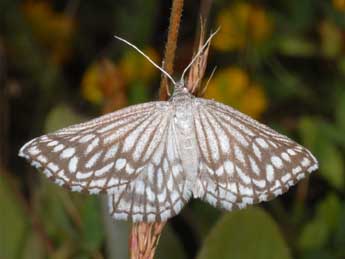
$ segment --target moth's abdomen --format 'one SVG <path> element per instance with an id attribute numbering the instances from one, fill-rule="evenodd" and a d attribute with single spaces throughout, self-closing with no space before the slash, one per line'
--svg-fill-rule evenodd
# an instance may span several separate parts
<path id="1" fill-rule="evenodd" d="M 186 175 L 187 183 L 190 189 L 194 193 L 194 183 L 197 177 L 197 169 L 199 157 L 197 150 L 197 145 L 193 120 L 192 103 L 190 102 L 186 102 L 179 105 L 175 107 L 175 121 L 176 137 L 178 141 L 178 146 L 183 168 Z"/>

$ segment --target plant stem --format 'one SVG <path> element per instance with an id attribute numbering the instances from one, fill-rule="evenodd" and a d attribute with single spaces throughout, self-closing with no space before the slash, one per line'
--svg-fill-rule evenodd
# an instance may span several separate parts
<path id="1" fill-rule="evenodd" d="M 170 74 L 172 74 L 174 69 L 173 68 L 177 43 L 178 36 L 181 19 L 184 1 L 185 0 L 174 0 L 172 5 L 168 35 L 165 51 L 164 59 L 163 68 L 166 71 Z M 167 100 L 168 98 L 167 90 L 168 84 L 167 78 L 163 74 L 160 86 L 160 100 Z"/>
<path id="2" fill-rule="evenodd" d="M 206 30 L 206 25 L 207 21 L 210 11 L 213 1 L 214 0 L 203 0 L 201 1 L 200 10 L 200 20 L 204 22 L 205 24 L 205 28 Z"/>
<path id="3" fill-rule="evenodd" d="M 138 223 L 133 223 L 132 231 L 130 239 L 130 243 L 131 259 L 153 259 L 159 240 L 161 234 L 166 222 L 159 222 L 149 223 L 142 222 Z"/>
<path id="4" fill-rule="evenodd" d="M 131 257 L 131 259 L 153 259 L 159 239 L 166 222 L 159 222 L 149 223 L 141 222 L 139 223 L 134 223 L 132 226 L 131 235 L 129 241 L 129 246 Z M 182 0 L 174 0 L 172 5 L 168 35 L 167 43 L 166 43 L 164 59 L 163 69 L 170 74 L 174 73 L 173 72 L 173 66 L 174 62 L 178 36 L 180 24 L 184 1 Z M 168 83 L 167 79 L 163 74 L 160 87 L 160 100 L 167 100 L 168 98 L 167 89 Z"/>

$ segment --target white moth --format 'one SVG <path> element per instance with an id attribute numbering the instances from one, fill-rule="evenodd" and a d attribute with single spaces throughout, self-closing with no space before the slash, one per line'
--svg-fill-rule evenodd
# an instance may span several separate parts
<path id="1" fill-rule="evenodd" d="M 71 126 L 31 140 L 20 149 L 19 156 L 24 157 L 56 183 L 64 186 L 73 191 L 83 191 L 91 194 L 104 193 L 109 194 L 109 207 L 111 215 L 116 219 L 124 219 L 134 221 L 164 221 L 180 212 L 190 198 L 199 198 L 208 202 L 214 206 L 228 210 L 241 209 L 251 204 L 269 200 L 285 192 L 299 180 L 318 168 L 318 162 L 310 151 L 286 137 L 230 107 L 212 100 L 197 98 L 191 95 L 184 84 L 184 74 L 204 48 L 202 48 L 182 74 L 181 80 L 177 82 L 136 47 L 120 38 L 141 53 L 173 82 L 174 92 L 168 101 L 149 102 L 128 107 L 84 123 Z M 208 45 L 214 33 L 203 46 Z"/>

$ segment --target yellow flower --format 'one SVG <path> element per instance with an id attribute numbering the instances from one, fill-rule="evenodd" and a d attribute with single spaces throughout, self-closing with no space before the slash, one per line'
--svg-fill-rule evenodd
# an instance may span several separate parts
<path id="1" fill-rule="evenodd" d="M 345 0 L 332 0 L 332 3 L 335 9 L 337 9 L 339 11 L 345 12 Z"/>
<path id="2" fill-rule="evenodd" d="M 103 98 L 103 94 L 99 86 L 99 70 L 97 62 L 96 64 L 91 65 L 85 72 L 83 77 L 81 87 L 82 85 L 82 96 L 87 100 L 93 103 L 99 104 L 102 102 Z"/>
<path id="3" fill-rule="evenodd" d="M 218 72 L 210 83 L 204 97 L 211 99 L 214 99 L 220 102 L 230 105 L 239 110 L 255 118 L 257 118 L 266 110 L 267 106 L 267 101 L 266 96 L 260 85 L 256 82 L 252 82 L 249 78 L 248 74 L 243 69 L 236 67 L 230 67 L 225 69 Z"/>
<path id="4" fill-rule="evenodd" d="M 240 68 L 236 67 L 231 67 L 223 71 L 227 74 L 223 74 L 227 77 L 225 78 L 224 83 L 227 78 L 228 81 L 230 77 L 231 79 L 231 87 L 226 87 L 226 92 L 228 96 L 232 96 L 236 98 L 240 96 L 249 84 L 249 80 L 248 76 L 246 72 Z"/>
<path id="5" fill-rule="evenodd" d="M 242 69 L 235 67 L 229 67 L 231 68 L 224 69 L 218 72 L 214 78 L 210 83 L 206 92 L 206 96 L 211 99 L 216 99 L 220 101 L 227 102 L 230 96 L 231 100 L 236 100 L 241 96 L 243 92 L 247 87 L 249 83 L 249 79 L 246 73 Z"/>
<path id="6" fill-rule="evenodd" d="M 121 71 L 126 79 L 126 81 L 136 81 L 134 80 L 146 81 L 150 80 L 158 72 L 156 68 L 151 64 L 141 55 L 134 51 L 130 50 L 130 51 L 126 52 L 124 56 L 119 63 L 119 67 Z M 159 59 L 158 55 L 153 48 L 148 48 L 143 50 L 154 62 L 158 63 L 158 59 Z"/>
<path id="7" fill-rule="evenodd" d="M 253 83 L 247 90 L 243 97 L 241 101 L 241 105 L 240 107 L 241 111 L 255 118 L 259 117 L 267 108 L 267 100 L 263 90 L 261 86 L 257 83 Z"/>
<path id="8" fill-rule="evenodd" d="M 29 1 L 24 3 L 23 7 L 23 11 L 25 16 L 31 27 L 33 35 L 35 36 L 42 46 L 48 50 L 50 54 L 51 61 L 55 63 L 60 63 L 64 61 L 69 57 L 70 49 L 70 45 L 75 28 L 75 24 L 73 19 L 69 16 L 64 14 L 53 11 L 49 3 L 45 2 L 35 2 Z"/>
<path id="9" fill-rule="evenodd" d="M 256 44 L 259 44 L 268 38 L 271 34 L 273 25 L 265 10 L 260 7 L 241 2 L 242 3 L 237 3 L 228 8 L 221 11 L 217 18 L 217 23 L 221 28 L 220 32 L 215 36 L 213 44 L 215 48 L 222 51 L 226 51 L 245 48 L 248 42 Z"/>
<path id="10" fill-rule="evenodd" d="M 244 39 L 239 31 L 240 26 L 236 25 L 234 21 L 229 19 L 230 13 L 229 13 L 225 11 L 219 15 L 217 19 L 217 23 L 221 26 L 221 29 L 215 37 L 213 43 L 213 45 L 216 49 L 224 51 L 238 48 L 242 48 L 244 44 Z"/>
<path id="11" fill-rule="evenodd" d="M 110 61 L 106 59 L 103 59 L 91 65 L 85 72 L 82 81 L 81 85 L 82 89 L 82 96 L 87 100 L 95 104 L 100 104 L 110 100 L 116 95 L 120 95 L 120 93 L 124 92 L 124 81 L 117 67 Z M 119 106 L 122 108 L 124 99 L 123 101 L 119 102 Z"/>
<path id="12" fill-rule="evenodd" d="M 251 12 L 249 18 L 249 25 L 250 35 L 254 42 L 258 43 L 262 42 L 268 38 L 271 35 L 272 31 L 272 22 L 269 20 L 265 10 L 261 8 L 254 6 L 251 8 Z"/>
<path id="13" fill-rule="evenodd" d="M 319 30 L 321 41 L 321 50 L 322 54 L 326 56 L 326 57 L 333 58 L 337 57 L 340 53 L 343 47 L 343 37 L 341 28 L 339 28 L 336 24 L 332 22 L 327 20 L 324 20 L 320 23 Z"/>

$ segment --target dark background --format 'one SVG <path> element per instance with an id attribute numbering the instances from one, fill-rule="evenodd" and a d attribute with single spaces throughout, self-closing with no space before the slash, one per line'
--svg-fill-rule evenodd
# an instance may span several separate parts
<path id="1" fill-rule="evenodd" d="M 222 28 L 211 45 L 206 80 L 214 67 L 218 67 L 204 96 L 230 105 L 265 123 L 309 148 L 319 160 L 321 168 L 282 196 L 270 202 L 241 211 L 225 213 L 197 200 L 189 203 L 180 215 L 170 220 L 162 235 L 156 258 L 283 258 L 322 259 L 345 258 L 345 202 L 344 198 L 345 102 L 345 0 L 237 1 L 213 0 L 210 11 L 208 29 Z M 126 258 L 129 226 L 126 222 L 113 222 L 108 218 L 105 198 L 71 193 L 52 184 L 16 155 L 20 146 L 32 138 L 131 104 L 157 99 L 161 73 L 127 46 L 113 38 L 114 33 L 134 43 L 160 64 L 163 55 L 169 21 L 171 2 L 154 0 L 98 1 L 85 0 L 53 1 L 33 1 L 0 0 L 0 199 L 0 258 Z M 199 20 L 200 1 L 186 1 L 183 14 L 175 65 L 176 78 L 191 58 Z"/>

